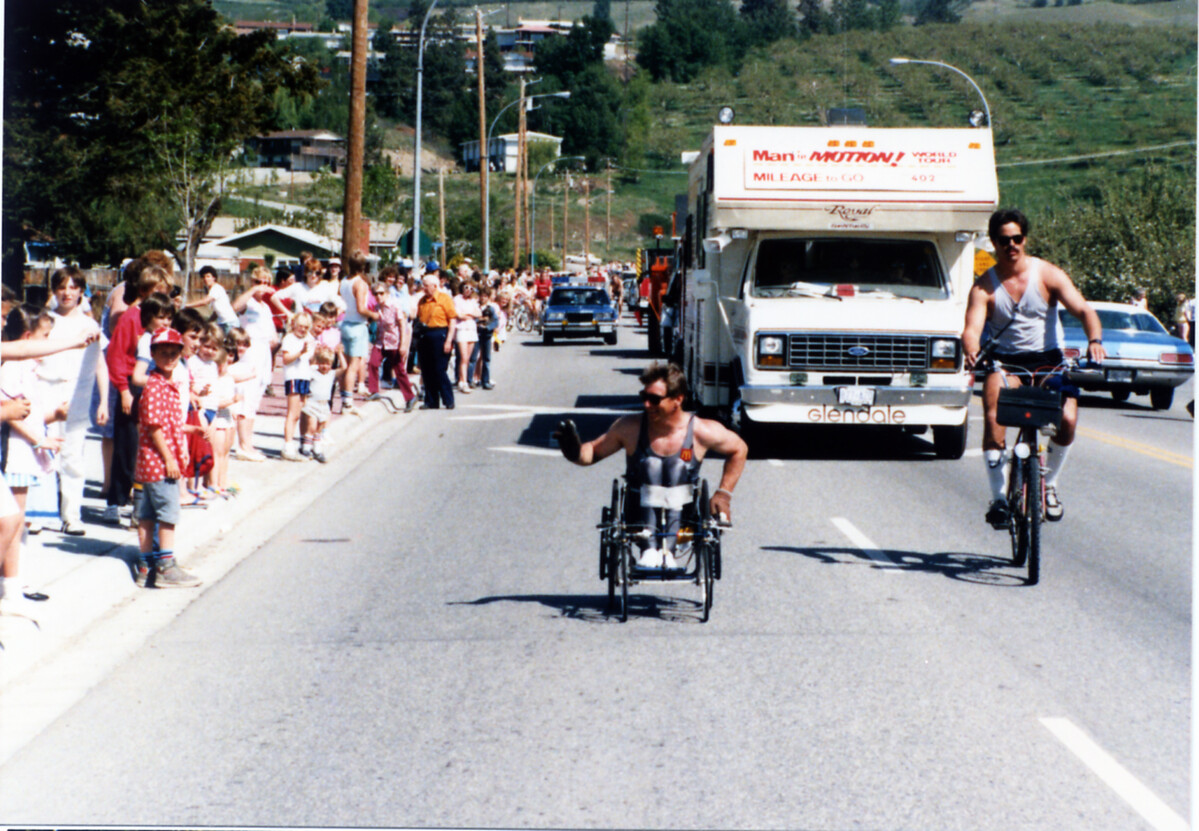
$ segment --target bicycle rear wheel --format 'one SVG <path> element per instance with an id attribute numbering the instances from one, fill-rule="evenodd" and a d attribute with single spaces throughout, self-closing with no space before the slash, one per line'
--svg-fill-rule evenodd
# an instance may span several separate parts
<path id="1" fill-rule="evenodd" d="M 1039 457 L 1034 453 L 1026 460 L 1027 474 L 1026 491 L 1028 495 L 1026 502 L 1026 532 L 1028 575 L 1026 585 L 1035 585 L 1039 582 L 1040 564 L 1041 532 L 1044 500 L 1044 489 Z"/>

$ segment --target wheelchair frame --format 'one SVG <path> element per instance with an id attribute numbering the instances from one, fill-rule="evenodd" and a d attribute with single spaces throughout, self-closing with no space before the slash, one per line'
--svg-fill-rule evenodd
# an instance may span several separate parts
<path id="1" fill-rule="evenodd" d="M 623 477 L 613 481 L 610 505 L 602 507 L 600 529 L 599 576 L 608 583 L 608 610 L 618 612 L 621 622 L 628 621 L 628 588 L 639 583 L 692 583 L 698 587 L 700 594 L 698 604 L 701 622 L 709 621 L 713 597 L 714 581 L 721 578 L 721 527 L 711 514 L 708 482 L 702 479 L 695 487 L 692 503 L 684 509 L 676 539 L 677 551 L 689 545 L 687 553 L 679 559 L 685 565 L 677 569 L 648 569 L 637 567 L 635 553 L 637 540 L 660 541 L 664 535 L 654 530 L 626 523 L 624 513 L 628 485 Z"/>

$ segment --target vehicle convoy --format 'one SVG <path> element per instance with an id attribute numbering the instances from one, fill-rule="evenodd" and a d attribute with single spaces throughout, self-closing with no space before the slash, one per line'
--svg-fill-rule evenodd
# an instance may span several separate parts
<path id="1" fill-rule="evenodd" d="M 683 366 L 698 406 L 723 411 L 743 434 L 765 424 L 881 425 L 921 433 L 931 427 L 937 456 L 958 459 L 965 451 L 972 378 L 964 369 L 960 337 L 968 293 L 974 277 L 975 240 L 985 238 L 987 220 L 997 204 L 997 184 L 990 128 L 769 127 L 716 125 L 690 166 L 687 216 L 683 233 L 681 319 Z"/>
<path id="2" fill-rule="evenodd" d="M 542 320 L 542 330 L 543 344 L 552 344 L 558 338 L 601 338 L 609 345 L 616 345 L 618 336 L 616 325 L 617 310 L 613 306 L 609 295 L 602 287 L 586 282 L 556 284 L 545 307 Z"/>
<path id="3" fill-rule="evenodd" d="M 1070 382 L 1087 391 L 1107 391 L 1118 401 L 1126 401 L 1131 394 L 1149 395 L 1153 409 L 1168 409 L 1173 402 L 1174 390 L 1194 375 L 1194 353 L 1187 342 L 1171 335 L 1152 313 L 1128 304 L 1092 302 L 1102 324 L 1107 355 L 1102 366 L 1070 372 Z M 1065 335 L 1064 353 L 1068 356 L 1085 354 L 1087 338 L 1079 320 L 1064 310 L 1059 311 Z"/>

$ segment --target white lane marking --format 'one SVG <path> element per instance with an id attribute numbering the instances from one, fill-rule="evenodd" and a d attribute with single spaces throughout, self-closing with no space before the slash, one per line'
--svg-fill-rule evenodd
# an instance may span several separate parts
<path id="1" fill-rule="evenodd" d="M 888 570 L 894 571 L 898 565 L 895 561 L 890 558 L 872 541 L 867 537 L 848 520 L 840 517 L 834 517 L 830 520 L 842 533 L 870 559 L 875 562 L 888 567 Z"/>
<path id="2" fill-rule="evenodd" d="M 507 447 L 489 447 L 488 450 L 492 451 L 514 453 L 541 456 L 547 456 L 560 457 L 562 451 L 551 449 L 531 447 L 509 446 Z"/>
<path id="3" fill-rule="evenodd" d="M 971 448 L 966 450 L 963 454 L 964 457 L 980 457 L 984 454 L 982 448 Z"/>
<path id="4" fill-rule="evenodd" d="M 981 415 L 976 416 L 970 416 L 968 421 L 975 422 L 981 422 L 985 421 L 985 417 Z"/>
<path id="5" fill-rule="evenodd" d="M 784 463 L 778 459 L 767 459 L 767 463 L 771 466 L 776 467 L 783 467 Z"/>
<path id="6" fill-rule="evenodd" d="M 483 415 L 451 416 L 448 420 L 459 421 L 487 421 L 529 419 L 534 413 L 527 411 L 518 411 L 495 414 Z"/>
<path id="7" fill-rule="evenodd" d="M 1151 825 L 1159 831 L 1186 831 L 1189 827 L 1188 823 L 1146 787 L 1080 729 L 1065 717 L 1039 718 L 1042 724 L 1088 767 Z"/>

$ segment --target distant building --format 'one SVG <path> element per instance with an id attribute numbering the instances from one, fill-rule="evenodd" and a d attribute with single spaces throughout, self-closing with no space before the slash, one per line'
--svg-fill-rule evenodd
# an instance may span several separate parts
<path id="1" fill-rule="evenodd" d="M 519 134 L 511 133 L 491 138 L 488 156 L 491 170 L 499 172 L 516 173 Z M 479 142 L 478 140 L 461 144 L 461 158 L 467 172 L 474 172 L 480 170 L 479 157 Z M 562 137 L 527 130 L 526 135 L 528 143 L 541 142 L 551 142 L 554 146 L 554 157 L 561 156 Z"/>
<path id="2" fill-rule="evenodd" d="M 246 141 L 247 151 L 257 156 L 256 166 L 280 168 L 285 170 L 313 172 L 327 167 L 336 173 L 344 166 L 346 157 L 345 139 L 329 131 L 319 130 L 281 131 L 251 138 Z"/>
<path id="3" fill-rule="evenodd" d="M 246 230 L 215 241 L 212 245 L 222 248 L 234 248 L 240 251 L 240 270 L 243 271 L 255 264 L 263 264 L 269 259 L 273 265 L 290 265 L 298 263 L 300 252 L 309 251 L 319 259 L 326 260 L 331 257 L 340 255 L 341 244 L 328 237 L 300 229 L 270 224 Z"/>
<path id="4" fill-rule="evenodd" d="M 270 21 L 236 20 L 234 26 L 237 35 L 244 35 L 263 30 L 275 32 L 280 37 L 285 37 L 294 33 L 308 33 L 315 32 L 315 24 L 292 21 L 288 22 Z"/>

